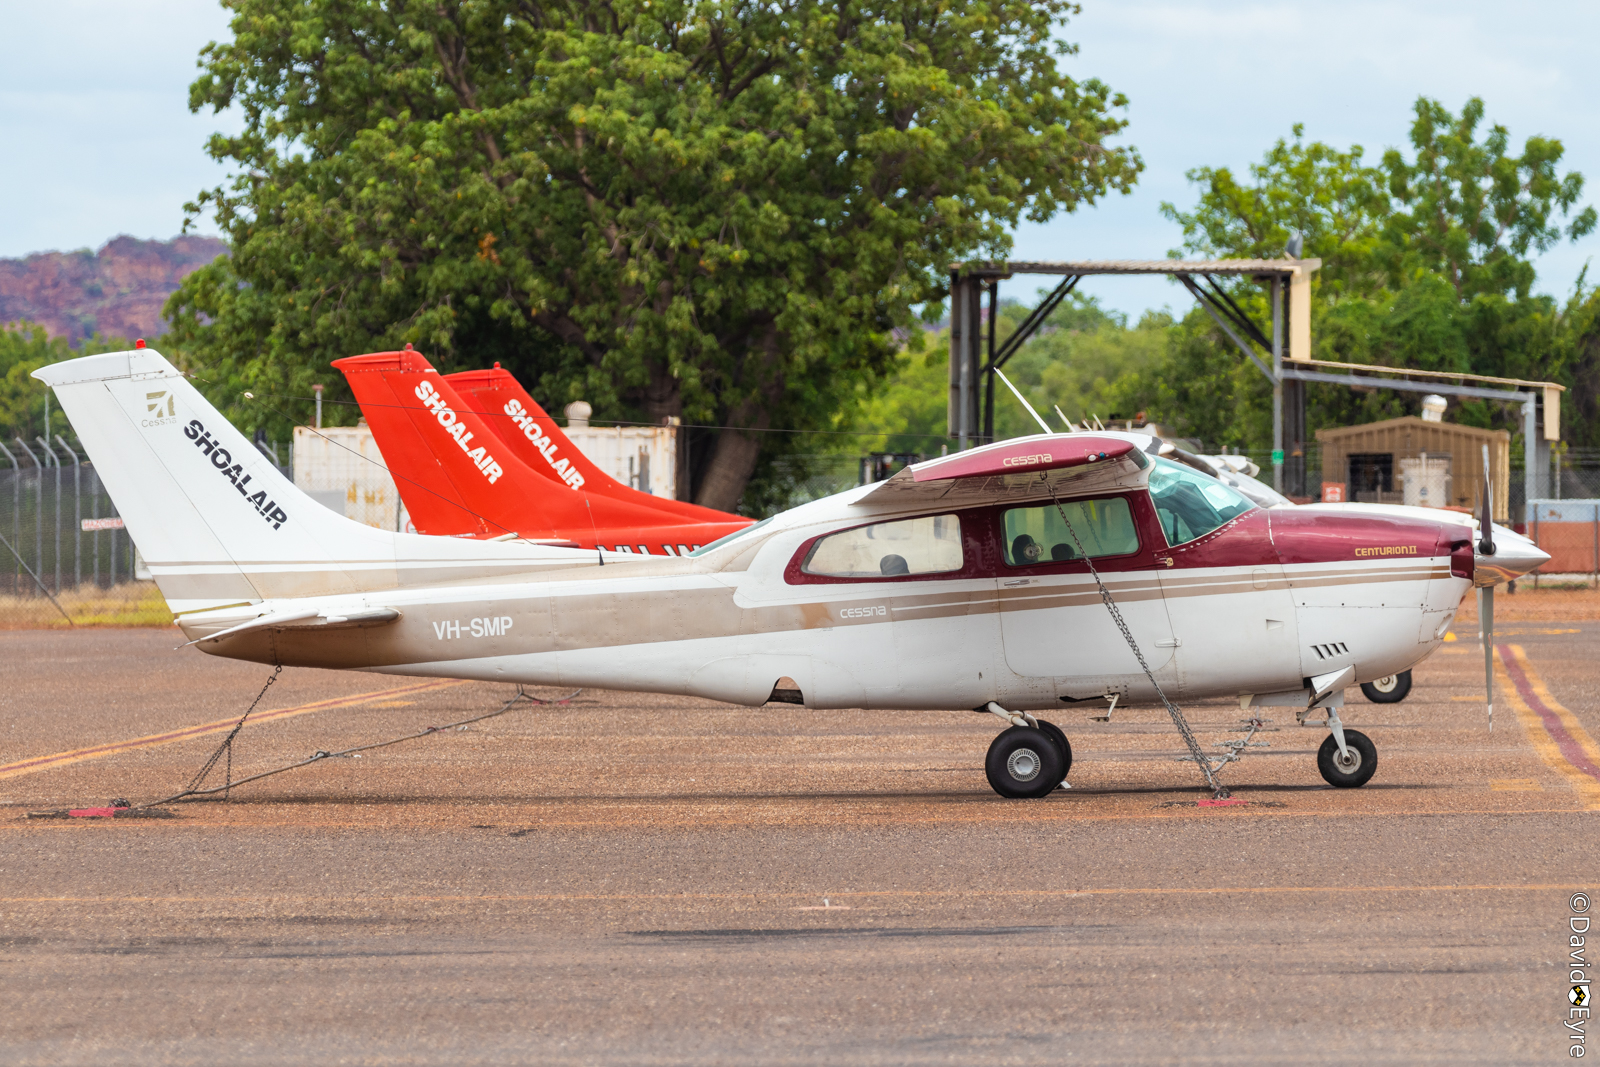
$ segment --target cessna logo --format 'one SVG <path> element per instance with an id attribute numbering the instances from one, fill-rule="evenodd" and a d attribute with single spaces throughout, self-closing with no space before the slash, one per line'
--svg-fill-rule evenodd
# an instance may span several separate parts
<path id="1" fill-rule="evenodd" d="M 163 390 L 146 393 L 146 417 L 141 420 L 141 426 L 147 428 L 175 423 L 175 397 L 169 390 Z"/>
<path id="2" fill-rule="evenodd" d="M 483 445 L 471 447 L 472 434 L 437 392 L 431 382 L 424 380 L 416 386 L 415 394 L 433 413 L 439 423 L 486 478 L 493 485 L 503 473 L 503 469 Z"/>
<path id="3" fill-rule="evenodd" d="M 558 458 L 556 446 L 550 436 L 543 433 L 536 421 L 516 399 L 510 399 L 503 410 L 522 431 L 524 435 L 540 453 L 555 473 L 573 489 L 577 491 L 584 483 L 585 479 L 564 457 Z"/>
<path id="4" fill-rule="evenodd" d="M 248 487 L 252 476 L 243 472 L 242 464 L 234 462 L 229 450 L 220 446 L 198 419 L 192 419 L 184 429 L 184 435 L 195 442 L 196 447 L 204 452 L 221 475 L 231 482 L 243 498 L 277 531 L 288 518 L 287 513 L 262 490 L 251 493 Z"/>
<path id="5" fill-rule="evenodd" d="M 1022 466 L 1053 462 L 1053 455 L 1046 453 L 1004 458 L 1001 466 Z"/>

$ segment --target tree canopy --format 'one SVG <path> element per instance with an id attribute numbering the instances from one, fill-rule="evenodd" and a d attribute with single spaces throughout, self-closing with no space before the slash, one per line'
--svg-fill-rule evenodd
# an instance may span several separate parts
<path id="1" fill-rule="evenodd" d="M 1534 294 L 1533 254 L 1595 231 L 1596 209 L 1581 205 L 1583 176 L 1559 170 L 1564 150 L 1560 140 L 1529 136 L 1516 156 L 1504 126 L 1484 127 L 1484 102 L 1469 99 L 1458 116 L 1426 96 L 1415 103 L 1408 151 L 1391 147 L 1376 166 L 1367 163 L 1360 145 L 1346 150 L 1303 140 L 1303 127 L 1277 142 L 1242 182 L 1227 168 L 1198 167 L 1187 175 L 1199 188 L 1198 202 L 1189 212 L 1164 203 L 1162 213 L 1183 227 L 1185 251 L 1211 256 L 1280 257 L 1291 234 L 1304 235 L 1304 255 L 1323 259 L 1313 283 L 1313 345 L 1319 359 L 1568 382 L 1593 296 L 1582 281 L 1565 307 L 1549 296 Z M 1265 447 L 1270 435 L 1270 387 L 1197 308 L 1174 331 L 1167 359 L 1158 370 L 1124 381 L 1124 405 L 1146 408 L 1215 446 Z M 1336 385 L 1307 387 L 1307 427 L 1356 423 L 1408 413 L 1419 399 L 1380 390 L 1363 395 Z M 1520 428 L 1509 414 L 1485 402 L 1467 402 L 1454 417 L 1467 423 Z M 1236 297 L 1263 322 L 1271 318 L 1263 287 L 1246 282 L 1236 285 Z"/>
<path id="2" fill-rule="evenodd" d="M 239 168 L 231 183 L 202 194 L 190 210 L 214 209 L 233 254 L 190 276 L 168 304 L 182 355 L 238 386 L 303 395 L 337 356 L 413 343 L 445 369 L 505 363 L 550 404 L 588 398 L 599 416 L 655 422 L 670 415 L 715 428 L 696 461 L 697 500 L 731 508 L 757 464 L 763 428 L 823 426 L 858 385 L 892 366 L 891 330 L 912 325 L 915 307 L 941 298 L 951 260 L 1007 253 L 1010 227 L 1023 218 L 1042 220 L 1132 185 L 1142 164 L 1133 149 L 1108 143 L 1123 127 L 1121 97 L 1096 80 L 1074 81 L 1058 64 L 1073 51 L 1052 36 L 1078 8 L 1065 0 L 470 0 L 425 4 L 404 0 L 230 0 L 233 39 L 207 47 L 190 107 L 241 110 L 243 131 L 210 138 L 210 154 Z M 235 407 L 243 423 L 269 416 Z"/>

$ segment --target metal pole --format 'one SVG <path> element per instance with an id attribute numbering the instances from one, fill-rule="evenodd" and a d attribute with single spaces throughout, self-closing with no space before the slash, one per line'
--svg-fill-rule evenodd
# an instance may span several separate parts
<path id="1" fill-rule="evenodd" d="M 42 567 L 42 494 L 43 490 L 42 465 L 38 458 L 27 445 L 21 437 L 17 435 L 14 439 L 35 465 L 37 482 L 36 497 L 36 542 L 35 571 Z"/>
<path id="2" fill-rule="evenodd" d="M 74 582 L 75 589 L 81 587 L 82 518 L 81 513 L 81 464 L 79 458 L 59 433 L 55 438 L 60 445 L 74 460 Z"/>
<path id="3" fill-rule="evenodd" d="M 971 436 L 971 402 L 973 385 L 971 352 L 975 347 L 975 340 L 972 335 L 976 327 L 973 321 L 973 300 L 969 298 L 973 283 L 967 279 L 959 288 L 959 297 L 962 328 L 960 341 L 958 447 L 962 452 L 968 449 Z"/>
<path id="4" fill-rule="evenodd" d="M 100 549 L 99 544 L 100 532 L 97 527 L 93 532 L 91 546 L 91 550 L 93 557 L 93 581 L 96 588 L 100 588 Z M 97 472 L 91 487 L 92 491 L 91 500 L 91 518 L 99 519 L 99 483 Z"/>
<path id="5" fill-rule="evenodd" d="M 995 318 L 1000 317 L 1000 281 L 989 282 L 989 358 L 983 362 L 990 370 L 984 377 L 984 445 L 994 445 L 995 435 Z"/>
<path id="6" fill-rule="evenodd" d="M 1274 381 L 1273 388 L 1273 439 L 1272 452 L 1274 487 L 1281 494 L 1284 488 L 1283 469 L 1284 459 L 1283 411 L 1281 279 L 1274 274 L 1271 284 L 1272 314 L 1272 373 Z"/>
<path id="7" fill-rule="evenodd" d="M 0 451 L 10 463 L 12 467 L 12 480 L 14 493 L 13 512 L 14 531 L 13 536 L 13 541 L 20 541 L 18 526 L 20 519 L 20 467 L 14 455 L 0 442 Z M 20 558 L 18 558 L 18 568 L 14 573 L 12 592 L 15 596 L 20 591 Z"/>
<path id="8" fill-rule="evenodd" d="M 1524 437 L 1524 485 L 1525 489 L 1524 518 L 1525 530 L 1532 521 L 1534 501 L 1537 497 L 1537 454 L 1536 439 L 1538 431 L 1535 394 L 1527 393 L 1523 405 Z"/>
<path id="9" fill-rule="evenodd" d="M 53 559 L 54 557 L 55 582 L 54 591 L 58 596 L 61 592 L 61 469 L 60 460 L 45 437 L 41 436 L 36 439 L 46 454 L 51 458 L 54 471 L 54 499 L 55 521 Z"/>

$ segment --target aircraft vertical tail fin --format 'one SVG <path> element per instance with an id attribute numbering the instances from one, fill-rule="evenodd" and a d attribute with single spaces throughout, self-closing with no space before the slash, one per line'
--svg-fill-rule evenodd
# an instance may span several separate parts
<path id="1" fill-rule="evenodd" d="M 555 490 L 552 483 L 511 454 L 468 401 L 460 396 L 422 354 L 409 348 L 399 352 L 371 353 L 334 360 L 333 365 L 345 374 L 395 478 L 406 507 L 419 531 L 478 537 L 514 532 L 526 537 L 548 537 L 561 528 L 586 528 L 594 524 L 593 511 L 580 494 Z"/>
<path id="2" fill-rule="evenodd" d="M 628 504 L 657 511 L 667 516 L 667 521 L 720 522 L 741 521 L 739 516 L 687 502 L 653 495 L 621 484 L 587 458 L 511 373 L 496 363 L 492 369 L 457 372 L 444 376 L 465 400 L 471 403 L 509 450 L 529 467 L 560 482 Z"/>
<path id="3" fill-rule="evenodd" d="M 483 545 L 377 530 L 334 513 L 299 490 L 158 352 L 143 348 L 74 359 L 39 368 L 32 375 L 51 387 L 173 611 L 179 613 L 277 598 L 387 589 L 414 581 L 528 570 L 530 561 L 553 551 L 522 545 Z"/>
<path id="4" fill-rule="evenodd" d="M 517 530 L 500 516 L 486 515 L 466 498 L 473 488 L 470 479 L 499 481 L 504 468 L 486 442 L 490 435 L 480 427 L 474 435 L 456 414 L 464 405 L 446 403 L 442 414 L 428 409 L 419 395 L 437 396 L 438 375 L 424 357 L 408 347 L 405 351 L 374 353 L 335 360 L 332 364 L 343 372 L 391 472 L 413 525 L 429 535 L 491 537 Z M 452 445 L 464 439 L 478 454 L 467 459 L 472 470 L 443 458 L 430 445 L 431 437 L 455 431 Z"/>

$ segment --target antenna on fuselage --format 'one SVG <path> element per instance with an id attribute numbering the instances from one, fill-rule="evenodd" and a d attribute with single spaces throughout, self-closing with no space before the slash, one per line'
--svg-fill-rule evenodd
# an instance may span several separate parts
<path id="1" fill-rule="evenodd" d="M 1003 373 L 997 366 L 992 369 L 1017 398 L 1046 434 L 1050 434 L 1054 432 L 1015 386 Z"/>
<path id="2" fill-rule="evenodd" d="M 1078 428 L 1061 410 L 1058 405 L 1053 405 L 1054 410 L 1066 426 L 1068 432 L 1077 432 Z"/>

